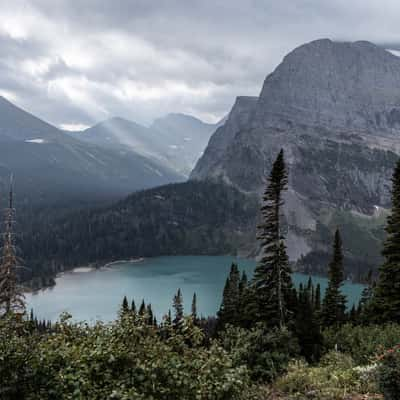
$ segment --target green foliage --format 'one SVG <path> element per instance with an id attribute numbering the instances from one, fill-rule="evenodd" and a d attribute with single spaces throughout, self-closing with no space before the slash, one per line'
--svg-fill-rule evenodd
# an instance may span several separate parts
<path id="1" fill-rule="evenodd" d="M 332 260 L 329 266 L 329 273 L 328 271 L 329 278 L 328 287 L 325 293 L 321 316 L 323 325 L 326 326 L 339 325 L 344 322 L 345 318 L 346 302 L 346 298 L 341 291 L 341 287 L 343 283 L 344 277 L 342 246 L 339 230 L 336 230 L 334 239 Z"/>
<path id="2" fill-rule="evenodd" d="M 375 367 L 367 369 L 362 369 L 354 367 L 354 363 L 351 357 L 338 352 L 333 352 L 326 355 L 318 366 L 310 366 L 301 361 L 296 361 L 290 364 L 289 370 L 287 374 L 277 380 L 275 387 L 282 391 L 286 395 L 288 400 L 300 400 L 312 398 L 318 400 L 342 400 L 353 394 L 357 394 L 370 393 L 376 391 L 375 374 Z"/>
<path id="3" fill-rule="evenodd" d="M 390 349 L 383 355 L 380 361 L 380 365 L 378 371 L 378 383 L 380 391 L 383 393 L 385 400 L 398 400 L 400 395 L 400 348 L 398 345 L 396 348 Z"/>
<path id="4" fill-rule="evenodd" d="M 223 328 L 227 324 L 238 325 L 239 321 L 241 300 L 240 279 L 240 273 L 237 264 L 233 263 L 228 277 L 225 284 L 222 301 L 220 308 L 218 312 L 218 317 L 219 329 Z"/>
<path id="5" fill-rule="evenodd" d="M 184 315 L 184 311 L 183 298 L 180 288 L 174 296 L 173 301 L 174 314 L 174 318 L 173 322 L 175 326 L 179 326 L 183 320 Z"/>
<path id="6" fill-rule="evenodd" d="M 291 333 L 285 328 L 269 328 L 264 324 L 258 324 L 250 330 L 238 327 L 228 326 L 221 336 L 222 344 L 225 350 L 230 353 L 236 366 L 245 365 L 249 368 L 252 380 L 264 382 L 271 382 L 285 371 L 291 358 L 298 355 L 299 350 L 297 342 Z"/>
<path id="7" fill-rule="evenodd" d="M 322 339 L 319 314 L 320 314 L 320 285 L 315 290 L 311 278 L 310 279 L 307 286 L 300 285 L 298 292 L 295 323 L 295 334 L 298 339 L 301 351 L 301 355 L 305 357 L 308 362 L 317 361 L 321 355 Z"/>
<path id="8" fill-rule="evenodd" d="M 392 183 L 392 211 L 390 216 L 388 217 L 386 230 L 387 234 L 387 238 L 384 245 L 384 249 L 382 253 L 385 258 L 385 262 L 381 267 L 379 271 L 379 278 L 374 293 L 374 297 L 371 305 L 377 322 L 400 322 L 400 292 L 399 288 L 400 282 L 400 162 L 399 160 L 393 174 Z"/>
<path id="9" fill-rule="evenodd" d="M 263 196 L 263 204 L 261 208 L 262 221 L 259 227 L 259 234 L 258 239 L 260 240 L 262 252 L 262 257 L 254 272 L 253 283 L 255 290 L 255 306 L 256 314 L 253 316 L 255 321 L 267 323 L 272 327 L 282 327 L 286 325 L 291 318 L 291 309 L 292 293 L 293 286 L 291 278 L 291 271 L 282 232 L 282 220 L 283 192 L 287 189 L 288 177 L 285 163 L 283 150 L 281 150 L 274 163 L 269 178 L 268 185 Z"/>
<path id="10" fill-rule="evenodd" d="M 344 353 L 351 355 L 357 365 L 366 365 L 376 358 L 383 350 L 391 348 L 400 342 L 400 325 L 395 324 L 360 326 L 354 326 L 350 324 L 345 324 L 339 329 L 332 327 L 323 331 L 325 350 L 331 350 L 335 348 Z"/>
<path id="11" fill-rule="evenodd" d="M 53 276 L 61 269 L 90 264 L 103 265 L 108 261 L 165 255 L 222 254 L 234 254 L 240 243 L 250 241 L 249 237 L 241 232 L 253 232 L 258 206 L 258 199 L 254 196 L 246 195 L 230 186 L 209 182 L 190 181 L 184 183 L 167 185 L 135 193 L 126 198 L 111 205 L 89 209 L 85 207 L 73 212 L 48 210 L 24 223 L 24 234 L 20 244 L 26 261 L 34 275 Z M 28 274 L 26 280 L 34 278 Z"/>
<path id="12" fill-rule="evenodd" d="M 234 364 L 232 357 L 215 341 L 208 347 L 202 347 L 203 335 L 200 329 L 194 326 L 191 318 L 185 319 L 178 334 L 170 325 L 159 329 L 141 322 L 140 318 L 128 314 L 117 322 L 109 325 L 98 324 L 92 327 L 85 325 L 72 324 L 65 320 L 57 325 L 51 333 L 38 335 L 28 332 L 27 323 L 8 320 L 0 320 L 0 398 L 4 400 L 54 400 L 80 399 L 89 400 L 118 399 L 136 400 L 161 399 L 204 399 L 215 400 L 243 399 L 249 384 L 249 380 L 246 368 L 242 365 Z"/>

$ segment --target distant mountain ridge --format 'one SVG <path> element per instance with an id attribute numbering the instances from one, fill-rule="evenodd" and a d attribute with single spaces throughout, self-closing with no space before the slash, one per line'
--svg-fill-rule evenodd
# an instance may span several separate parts
<path id="1" fill-rule="evenodd" d="M 183 180 L 183 176 L 154 160 L 137 153 L 111 149 L 83 142 L 67 135 L 62 131 L 17 107 L 0 96 L 0 193 L 7 193 L 10 174 L 14 174 L 18 203 L 41 205 L 67 203 L 74 201 L 94 201 L 119 197 L 137 190 Z"/>
<path id="2" fill-rule="evenodd" d="M 122 148 L 126 150 L 132 150 L 147 157 L 151 158 L 180 174 L 188 176 L 205 148 L 211 135 L 220 124 L 206 124 L 195 117 L 183 114 L 169 114 L 164 117 L 156 119 L 151 126 L 147 127 L 119 117 L 115 117 L 99 123 L 81 132 L 75 132 L 70 134 L 77 139 L 107 148 Z"/>
<path id="3" fill-rule="evenodd" d="M 400 152 L 400 58 L 369 42 L 340 43 L 322 39 L 300 46 L 285 57 L 282 62 L 265 80 L 259 98 L 238 98 L 226 123 L 215 132 L 207 148 L 191 174 L 191 179 L 223 181 L 247 193 L 261 194 L 272 163 L 280 149 L 284 149 L 289 171 L 289 188 L 286 198 L 287 241 L 290 258 L 307 265 L 309 261 L 329 252 L 332 231 L 338 225 L 342 228 L 347 256 L 359 263 L 360 270 L 379 263 L 379 256 L 384 220 L 375 217 L 376 208 L 386 209 L 390 207 L 391 173 Z"/>

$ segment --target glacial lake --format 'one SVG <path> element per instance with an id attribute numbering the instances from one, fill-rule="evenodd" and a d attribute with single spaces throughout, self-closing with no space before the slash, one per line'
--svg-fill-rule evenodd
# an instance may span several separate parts
<path id="1" fill-rule="evenodd" d="M 128 297 L 129 303 L 133 298 L 138 308 L 143 298 L 146 303 L 151 303 L 154 312 L 158 320 L 172 307 L 172 299 L 178 288 L 182 290 L 186 312 L 190 311 L 193 292 L 197 294 L 198 313 L 205 316 L 214 315 L 219 308 L 222 296 L 223 288 L 232 262 L 237 262 L 240 269 L 245 271 L 251 277 L 256 263 L 252 260 L 240 259 L 230 256 L 164 256 L 166 257 L 149 258 L 139 262 L 119 262 L 100 269 L 90 270 L 84 268 L 61 274 L 56 280 L 56 286 L 34 293 L 26 293 L 27 309 L 33 308 L 35 314 L 38 318 L 56 321 L 61 313 L 65 311 L 71 313 L 75 321 L 86 321 L 92 323 L 98 320 L 109 321 L 114 320 L 124 295 Z M 363 289 L 363 285 L 346 282 L 343 287 L 343 291 L 346 295 L 350 306 L 357 302 Z M 307 283 L 309 276 L 304 274 L 294 273 L 293 277 L 295 284 Z M 327 279 L 319 277 L 313 277 L 313 282 L 321 284 L 322 294 L 327 285 Z"/>

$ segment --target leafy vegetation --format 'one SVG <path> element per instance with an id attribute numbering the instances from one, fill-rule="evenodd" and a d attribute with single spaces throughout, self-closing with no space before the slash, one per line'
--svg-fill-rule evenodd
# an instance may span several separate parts
<path id="1" fill-rule="evenodd" d="M 193 296 L 190 316 L 185 316 L 182 293 L 178 288 L 173 300 L 173 316 L 169 311 L 160 323 L 155 320 L 151 305 L 142 302 L 139 309 L 124 296 L 117 321 L 109 324 L 98 323 L 94 326 L 72 323 L 69 315 L 63 315 L 57 324 L 38 322 L 32 313 L 29 319 L 15 308 L 18 290 L 15 273 L 7 278 L 12 281 L 0 299 L 7 307 L 0 308 L 0 398 L 6 400 L 100 399 L 147 400 L 197 399 L 202 400 L 259 400 L 269 398 L 296 400 L 313 398 L 319 400 L 357 399 L 360 394 L 370 399 L 383 395 L 385 400 L 398 400 L 400 391 L 400 305 L 398 295 L 400 280 L 400 161 L 393 176 L 393 211 L 388 220 L 386 240 L 383 253 L 385 260 L 375 285 L 371 273 L 358 307 L 347 310 L 341 288 L 344 277 L 344 258 L 339 230 L 335 233 L 327 292 L 323 293 L 311 280 L 297 289 L 292 285 L 281 222 L 282 191 L 286 188 L 287 175 L 282 151 L 274 165 L 264 197 L 260 235 L 263 254 L 251 281 L 233 264 L 224 289 L 222 303 L 217 317 L 199 318 L 197 314 L 197 297 Z M 0 266 L 0 276 L 6 276 L 7 268 L 16 270 L 16 261 L 12 265 L 4 257 Z M 219 222 L 224 223 L 228 214 L 216 211 Z M 200 193 L 198 201 L 203 204 L 207 197 Z M 235 210 L 235 202 L 229 196 L 230 206 Z M 113 216 L 106 213 L 106 221 L 112 221 Z M 186 210 L 185 219 L 192 215 L 190 210 Z M 100 254 L 107 254 L 107 249 L 99 249 Z M 10 226 L 6 233 L 13 234 Z"/>

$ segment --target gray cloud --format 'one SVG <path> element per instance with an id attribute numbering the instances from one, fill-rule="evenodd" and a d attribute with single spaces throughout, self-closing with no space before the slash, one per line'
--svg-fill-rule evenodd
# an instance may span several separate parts
<path id="1" fill-rule="evenodd" d="M 227 113 L 237 95 L 258 95 L 265 77 L 281 60 L 286 53 L 304 42 L 323 37 L 339 40 L 366 40 L 399 49 L 400 35 L 397 18 L 400 11 L 400 4 L 396 1 L 354 0 L 350 3 L 343 0 L 323 1 L 319 0 L 273 1 L 201 0 L 133 0 L 75 0 L 13 0 L 11 7 L 9 0 L 0 0 L 0 93 L 24 108 L 56 125 L 89 125 L 106 118 L 116 115 L 144 123 L 168 112 L 186 112 L 209 121 L 218 119 Z"/>

